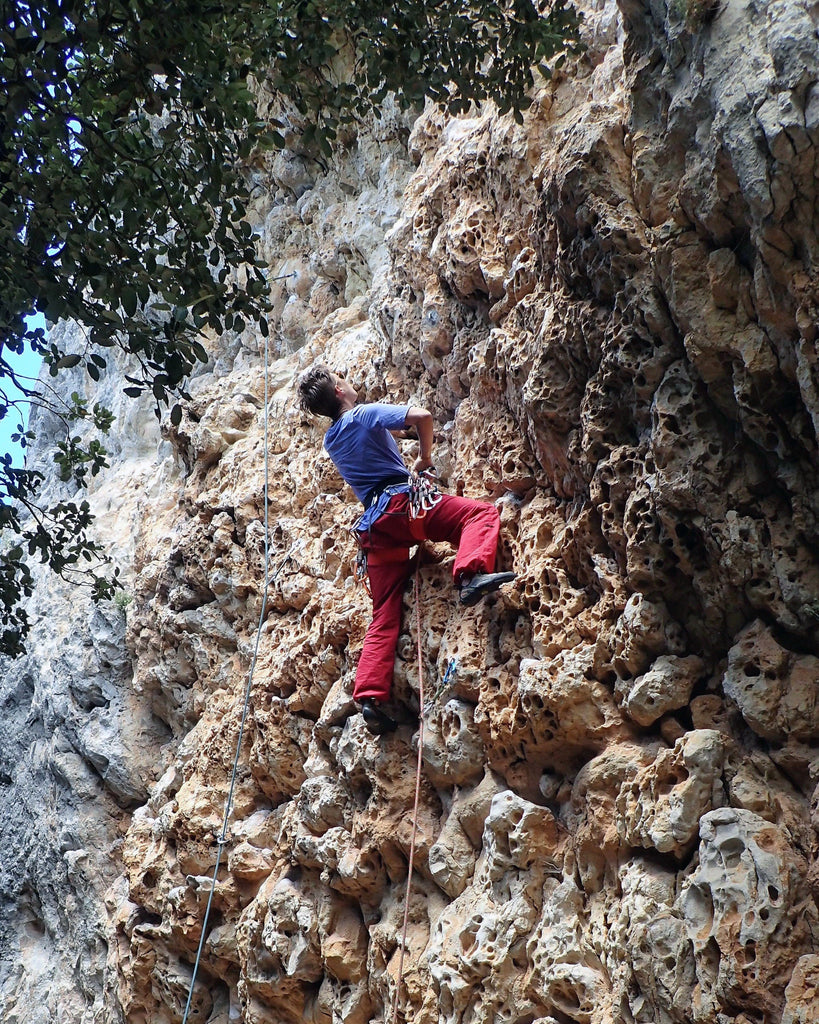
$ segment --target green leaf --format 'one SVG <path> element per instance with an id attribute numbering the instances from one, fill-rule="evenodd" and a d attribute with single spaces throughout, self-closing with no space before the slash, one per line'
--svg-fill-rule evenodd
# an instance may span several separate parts
<path id="1" fill-rule="evenodd" d="M 71 354 L 69 355 L 65 355 L 58 359 L 54 366 L 56 370 L 76 367 L 80 362 L 82 357 L 77 354 Z"/>

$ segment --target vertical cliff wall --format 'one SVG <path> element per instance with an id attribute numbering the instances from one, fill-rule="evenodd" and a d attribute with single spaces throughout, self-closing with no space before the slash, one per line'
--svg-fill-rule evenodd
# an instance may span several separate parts
<path id="1" fill-rule="evenodd" d="M 540 90 L 522 126 L 489 110 L 454 120 L 429 111 L 413 123 L 392 115 L 350 137 L 329 166 L 290 149 L 256 170 L 255 230 L 276 282 L 269 423 L 271 582 L 231 824 L 191 1019 L 212 1023 L 384 1022 L 396 982 L 413 797 L 418 675 L 408 593 L 393 696 L 407 723 L 382 740 L 367 733 L 350 697 L 369 601 L 352 583 L 354 506 L 320 447 L 322 430 L 294 408 L 292 382 L 316 358 L 344 371 L 363 394 L 426 405 L 436 416 L 435 463 L 449 490 L 498 502 L 504 529 L 501 561 L 519 580 L 483 606 L 464 611 L 453 599 L 446 546 L 423 571 L 421 626 L 428 694 L 416 880 L 411 905 L 402 1018 L 415 1024 L 806 1023 L 819 1017 L 816 786 L 819 757 L 819 568 L 817 564 L 816 147 L 819 140 L 817 5 L 801 1 L 624 0 L 586 4 L 588 54 Z M 44 581 L 31 657 L 5 670 L 2 788 L 2 1005 L 6 1021 L 95 1021 L 163 1024 L 181 1019 L 208 891 L 264 583 L 262 341 L 249 332 L 210 340 L 213 362 L 195 381 L 182 424 L 158 434 L 146 408 L 123 406 L 122 456 L 93 492 L 102 531 L 130 572 L 128 607 L 93 609 Z"/>

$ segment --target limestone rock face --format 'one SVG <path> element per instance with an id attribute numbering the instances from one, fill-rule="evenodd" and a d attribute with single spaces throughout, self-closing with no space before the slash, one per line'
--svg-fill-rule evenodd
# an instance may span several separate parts
<path id="1" fill-rule="evenodd" d="M 488 107 L 454 119 L 429 109 L 414 119 L 390 111 L 346 140 L 327 166 L 289 149 L 258 168 L 252 222 L 274 283 L 267 401 L 262 339 L 253 332 L 208 339 L 212 361 L 195 377 L 181 424 L 156 427 L 150 409 L 118 400 L 124 366 L 113 367 L 96 392 L 122 419 L 110 470 L 92 488 L 100 533 L 125 571 L 130 603 L 96 608 L 44 578 L 32 608 L 38 615 L 29 658 L 4 668 L 0 690 L 6 739 L 0 751 L 0 1010 L 8 1024 L 179 1024 L 219 860 L 190 1019 L 209 1024 L 387 1024 L 397 994 L 400 1020 L 420 1024 L 804 1024 L 817 1018 L 819 828 L 819 555 L 816 150 L 819 139 L 819 53 L 814 5 L 801 1 L 587 0 L 584 55 L 536 87 L 522 126 Z M 449 547 L 430 544 L 420 572 L 420 604 L 408 586 L 391 701 L 400 727 L 387 738 L 368 734 L 351 694 L 370 604 L 353 580 L 355 504 L 320 446 L 324 427 L 296 409 L 293 381 L 314 360 L 343 372 L 364 397 L 427 406 L 436 418 L 434 461 L 446 490 L 497 503 L 503 528 L 498 567 L 517 572 L 515 583 L 471 610 L 454 599 Z M 401 938 L 413 828 L 416 846 L 406 939 Z M 240 729 L 242 737 L 226 836 L 219 844 Z M 423 762 L 418 809 L 413 808 L 419 743 Z M 416 663 L 416 609 L 424 664 Z"/>
<path id="2" fill-rule="evenodd" d="M 805 915 L 806 906 L 813 909 L 813 899 L 805 879 L 806 864 L 793 850 L 784 835 L 774 826 L 741 809 L 725 808 L 705 814 L 701 822 L 700 864 L 684 883 L 679 902 L 694 949 L 697 977 L 692 1007 L 695 1019 L 712 1020 L 724 1003 L 740 1000 L 751 1011 L 775 1018 L 782 1012 L 782 995 L 797 959 L 812 948 L 815 914 Z"/>
<path id="3" fill-rule="evenodd" d="M 816 684 L 819 677 L 819 658 L 813 655 L 795 652 L 780 645 L 769 630 L 758 619 L 739 634 L 736 643 L 728 652 L 728 668 L 723 679 L 724 691 L 738 707 L 748 725 L 761 737 L 782 743 L 789 737 L 810 742 L 819 738 L 819 713 Z"/>
<path id="4" fill-rule="evenodd" d="M 722 737 L 718 731 L 694 730 L 681 737 L 672 749 L 663 749 L 651 764 L 637 772 L 629 785 L 621 787 L 617 800 L 618 826 L 630 846 L 653 848 L 662 853 L 685 853 L 687 846 L 696 839 L 703 816 L 715 806 L 720 806 L 724 800 L 721 778 L 724 755 Z"/>

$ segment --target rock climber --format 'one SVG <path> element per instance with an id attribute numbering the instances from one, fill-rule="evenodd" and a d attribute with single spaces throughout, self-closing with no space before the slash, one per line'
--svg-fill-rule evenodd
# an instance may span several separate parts
<path id="1" fill-rule="evenodd" d="M 374 610 L 358 665 L 353 693 L 369 731 L 378 736 L 393 731 L 397 723 L 382 709 L 391 691 L 396 646 L 400 630 L 403 591 L 411 570 L 409 548 L 424 540 L 449 542 L 458 547 L 452 572 L 462 605 L 470 606 L 515 578 L 512 572 L 494 572 L 499 530 L 499 513 L 492 504 L 440 493 L 421 519 L 411 515 L 411 483 L 426 480 L 422 475 L 432 467 L 433 419 L 429 411 L 415 406 L 378 403 L 359 404 L 356 389 L 326 366 L 316 365 L 304 373 L 297 384 L 301 409 L 331 419 L 323 445 L 343 478 L 366 508 L 354 528 L 365 559 Z M 421 449 L 409 475 L 391 431 L 416 428 Z"/>

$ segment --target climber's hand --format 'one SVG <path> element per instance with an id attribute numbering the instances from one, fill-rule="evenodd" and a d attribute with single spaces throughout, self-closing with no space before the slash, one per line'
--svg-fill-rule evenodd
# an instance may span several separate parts
<path id="1" fill-rule="evenodd" d="M 412 474 L 417 475 L 433 467 L 433 464 L 431 458 L 427 458 L 419 457 L 415 462 L 412 469 Z"/>

